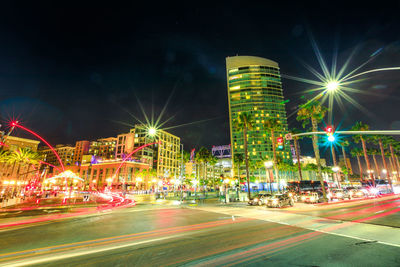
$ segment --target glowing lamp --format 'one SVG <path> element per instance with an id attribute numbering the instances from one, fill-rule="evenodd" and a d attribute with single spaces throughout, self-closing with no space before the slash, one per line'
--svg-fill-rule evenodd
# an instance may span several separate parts
<path id="1" fill-rule="evenodd" d="M 327 126 L 325 130 L 325 131 L 328 136 L 333 135 L 334 130 L 332 126 Z"/>
<path id="2" fill-rule="evenodd" d="M 326 86 L 327 90 L 331 92 L 336 91 L 339 87 L 339 83 L 336 81 L 331 81 L 327 83 Z"/>
<path id="3" fill-rule="evenodd" d="M 273 162 L 271 161 L 268 161 L 264 162 L 265 167 L 267 168 L 271 168 L 273 166 Z"/>
<path id="4" fill-rule="evenodd" d="M 151 126 L 148 130 L 148 135 L 151 136 L 155 136 L 157 131 L 156 128 L 152 127 Z"/>
<path id="5" fill-rule="evenodd" d="M 335 137 L 332 135 L 328 137 L 328 141 L 333 142 L 335 141 Z"/>

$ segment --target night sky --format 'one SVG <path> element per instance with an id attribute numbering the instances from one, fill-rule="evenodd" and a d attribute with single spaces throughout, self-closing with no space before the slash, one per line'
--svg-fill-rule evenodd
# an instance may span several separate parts
<path id="1" fill-rule="evenodd" d="M 319 66 L 311 45 L 310 35 L 314 36 L 329 65 L 336 44 L 338 48 L 338 65 L 342 64 L 355 47 L 359 48 L 348 69 L 358 66 L 379 50 L 381 54 L 361 70 L 400 65 L 400 2 L 352 5 L 335 1 L 322 1 L 318 4 L 286 1 L 279 5 L 270 1 L 228 1 L 224 3 L 191 1 L 175 4 L 167 1 L 160 5 L 152 1 L 147 5 L 138 5 L 135 0 L 128 4 L 117 4 L 118 0 L 104 3 L 84 1 L 2 1 L 0 5 L 0 108 L 2 121 L 18 118 L 25 125 L 42 134 L 52 143 L 74 144 L 78 140 L 91 140 L 127 132 L 136 121 L 129 113 L 143 120 L 138 101 L 142 104 L 149 117 L 153 107 L 155 115 L 159 114 L 169 99 L 162 122 L 175 115 L 164 127 L 201 121 L 197 123 L 168 130 L 182 138 L 185 148 L 229 144 L 229 130 L 225 62 L 225 57 L 237 55 L 261 56 L 279 62 L 281 73 L 307 78 L 315 78 L 304 66 L 302 61 L 320 70 Z M 375 129 L 400 129 L 399 107 L 400 91 L 400 71 L 392 71 L 365 76 L 366 80 L 353 86 L 368 93 L 369 95 L 352 94 L 371 114 L 367 115 L 350 105 L 346 105 L 346 112 L 335 109 L 335 124 L 347 129 L 357 120 L 362 120 Z M 286 106 L 289 115 L 302 103 L 302 92 L 311 86 L 283 78 L 284 97 L 290 101 Z M 288 119 L 290 127 L 300 127 L 293 115 Z M 19 130 L 14 134 L 24 136 Z"/>

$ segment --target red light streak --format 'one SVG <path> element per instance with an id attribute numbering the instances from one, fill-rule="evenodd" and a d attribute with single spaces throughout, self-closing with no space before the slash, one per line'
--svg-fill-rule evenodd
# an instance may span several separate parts
<path id="1" fill-rule="evenodd" d="M 43 142 L 50 148 L 57 158 L 63 171 L 65 171 L 65 168 L 59 156 L 53 147 L 44 139 L 39 135 L 31 130 L 15 122 L 11 122 L 11 124 L 13 127 L 17 127 L 30 133 L 38 138 Z"/>
<path id="2" fill-rule="evenodd" d="M 117 177 L 116 176 L 125 161 L 130 158 L 133 154 L 142 149 L 148 146 L 155 144 L 160 144 L 161 142 L 160 140 L 159 142 L 155 142 L 146 144 L 139 147 L 134 150 L 129 154 L 124 158 L 126 159 L 124 159 L 116 170 L 113 176 L 113 177 Z"/>

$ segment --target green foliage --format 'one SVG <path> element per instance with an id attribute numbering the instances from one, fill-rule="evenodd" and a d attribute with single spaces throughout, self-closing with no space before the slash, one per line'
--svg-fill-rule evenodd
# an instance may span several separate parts
<path id="1" fill-rule="evenodd" d="M 350 151 L 350 152 L 353 157 L 362 156 L 363 154 L 363 150 L 360 148 L 355 148 Z"/>
<path id="2" fill-rule="evenodd" d="M 326 107 L 322 106 L 320 102 L 313 100 L 315 101 L 310 101 L 302 105 L 300 105 L 297 115 L 297 121 L 302 121 L 302 125 L 304 129 L 308 124 L 309 124 L 311 120 L 315 120 L 318 123 L 322 121 L 325 116 L 325 115 L 328 110 Z"/>
<path id="3" fill-rule="evenodd" d="M 271 118 L 273 117 L 265 119 L 264 125 L 264 129 L 267 131 L 274 131 L 274 132 L 278 131 L 282 131 L 283 129 L 282 125 L 279 119 L 277 118 Z"/>
<path id="4" fill-rule="evenodd" d="M 350 129 L 353 131 L 367 131 L 369 130 L 369 126 L 366 124 L 360 121 L 359 122 L 355 122 L 357 123 Z M 362 137 L 361 135 L 355 135 L 354 134 L 353 139 L 355 143 L 359 143 L 361 141 Z"/>
<path id="5" fill-rule="evenodd" d="M 244 130 L 245 128 L 249 130 L 251 130 L 253 127 L 254 122 L 254 118 L 250 113 L 244 112 L 242 113 L 241 113 L 235 121 L 235 123 L 236 127 L 240 130 Z"/>

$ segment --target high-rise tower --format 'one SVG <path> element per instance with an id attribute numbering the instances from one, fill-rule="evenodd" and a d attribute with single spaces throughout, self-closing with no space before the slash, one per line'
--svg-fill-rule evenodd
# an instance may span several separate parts
<path id="1" fill-rule="evenodd" d="M 270 133 L 265 130 L 263 126 L 264 122 L 267 118 L 277 118 L 282 124 L 283 131 L 275 133 L 275 138 L 283 137 L 287 130 L 287 120 L 281 80 L 278 63 L 267 59 L 251 56 L 235 56 L 226 58 L 227 78 L 231 144 L 233 157 L 237 154 L 242 154 L 244 157 L 244 147 L 243 132 L 237 128 L 235 122 L 240 114 L 244 112 L 250 113 L 254 119 L 253 129 L 248 131 L 248 153 L 250 161 L 261 161 L 272 160 L 272 142 Z M 290 159 L 290 149 L 289 145 L 284 145 L 282 149 L 277 148 L 277 154 L 282 160 L 286 160 Z"/>

